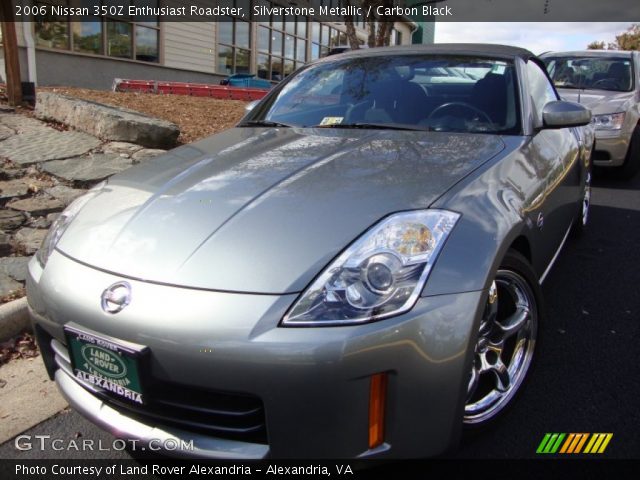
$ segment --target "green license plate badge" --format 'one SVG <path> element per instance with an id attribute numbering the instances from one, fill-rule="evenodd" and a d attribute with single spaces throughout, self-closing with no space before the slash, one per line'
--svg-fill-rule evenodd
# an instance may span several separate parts
<path id="1" fill-rule="evenodd" d="M 141 354 L 146 348 L 135 348 L 110 340 L 73 328 L 65 328 L 73 371 L 77 379 L 104 391 L 118 396 L 139 404 L 143 404 L 143 391 L 140 379 L 139 362 Z"/>

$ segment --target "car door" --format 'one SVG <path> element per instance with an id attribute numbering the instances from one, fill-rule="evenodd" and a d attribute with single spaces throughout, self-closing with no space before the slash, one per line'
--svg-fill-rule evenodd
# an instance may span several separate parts
<path id="1" fill-rule="evenodd" d="M 546 129 L 542 127 L 542 112 L 546 103 L 560 99 L 552 84 L 541 66 L 530 60 L 526 65 L 526 83 L 532 109 L 533 121 L 536 127 L 530 143 L 532 165 L 543 186 L 529 208 L 528 215 L 528 222 L 538 240 L 538 261 L 534 261 L 538 274 L 542 276 L 565 238 L 577 211 L 578 202 L 581 194 L 580 137 L 575 128 Z"/>

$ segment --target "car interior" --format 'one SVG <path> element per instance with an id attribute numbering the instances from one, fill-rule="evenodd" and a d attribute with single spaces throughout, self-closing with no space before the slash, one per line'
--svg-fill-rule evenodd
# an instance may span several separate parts
<path id="1" fill-rule="evenodd" d="M 545 60 L 550 67 L 551 76 L 556 86 L 563 88 L 585 88 L 621 91 L 630 91 L 632 87 L 631 65 L 628 60 L 603 58 L 584 59 L 574 58 L 554 58 Z"/>

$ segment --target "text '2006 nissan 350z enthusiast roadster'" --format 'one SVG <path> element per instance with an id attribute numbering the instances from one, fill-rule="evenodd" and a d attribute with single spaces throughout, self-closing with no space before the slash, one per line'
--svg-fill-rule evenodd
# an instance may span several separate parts
<path id="1" fill-rule="evenodd" d="M 169 453 L 211 458 L 420 457 L 437 455 L 455 445 L 464 429 L 490 425 L 514 399 L 530 368 L 543 315 L 540 285 L 571 230 L 579 231 L 587 221 L 590 195 L 591 113 L 581 105 L 560 101 L 541 61 L 525 50 L 498 45 L 444 45 L 370 49 L 325 58 L 300 68 L 249 111 L 236 128 L 177 149 L 113 177 L 70 205 L 54 224 L 37 255 L 29 264 L 28 299 L 37 337 L 48 371 L 72 406 L 95 423 L 125 439 L 193 441 L 193 449 Z"/>

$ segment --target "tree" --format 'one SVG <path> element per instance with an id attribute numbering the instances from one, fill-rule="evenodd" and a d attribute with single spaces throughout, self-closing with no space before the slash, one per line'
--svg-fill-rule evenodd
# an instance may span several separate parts
<path id="1" fill-rule="evenodd" d="M 615 37 L 615 42 L 611 42 L 605 47 L 605 41 L 593 41 L 586 47 L 589 49 L 598 49 L 621 50 L 640 50 L 640 24 L 634 24 L 626 30 L 627 31 L 620 34 Z"/>
<path id="2" fill-rule="evenodd" d="M 352 50 L 359 49 L 360 45 L 360 42 L 357 36 L 355 27 L 354 22 L 354 16 L 350 15 L 346 15 L 344 18 L 345 22 L 347 39 Z M 346 6 L 353 6 L 356 2 L 352 0 L 346 0 L 345 2 Z"/>
<path id="3" fill-rule="evenodd" d="M 602 50 L 606 49 L 606 46 L 604 41 L 592 41 L 587 47 L 587 49 L 592 50 Z"/>
<path id="4" fill-rule="evenodd" d="M 616 40 L 615 44 L 619 50 L 640 50 L 640 24 L 633 24 L 627 31 L 616 36 Z"/>
<path id="5" fill-rule="evenodd" d="M 368 35 L 367 43 L 369 47 L 389 46 L 392 31 L 395 21 L 400 20 L 400 17 L 387 15 L 379 16 L 376 7 L 381 6 L 390 9 L 394 4 L 394 0 L 346 0 L 343 2 L 345 6 L 355 6 L 360 5 L 365 12 L 371 5 L 371 16 L 366 19 Z M 348 15 L 344 17 L 346 28 L 346 33 L 351 49 L 357 49 L 360 47 L 360 42 L 357 36 L 354 22 L 355 18 Z"/>

